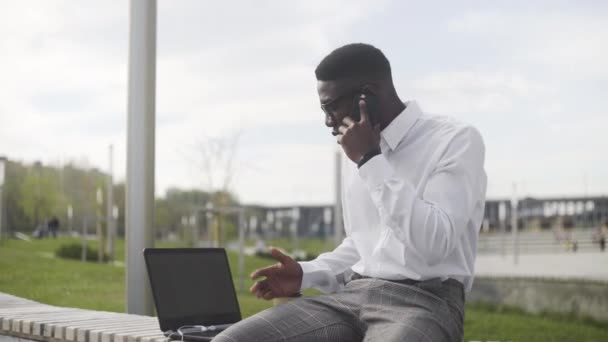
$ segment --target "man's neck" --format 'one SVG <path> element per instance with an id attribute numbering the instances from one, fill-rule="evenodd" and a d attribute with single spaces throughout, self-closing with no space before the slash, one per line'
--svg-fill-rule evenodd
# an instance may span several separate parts
<path id="1" fill-rule="evenodd" d="M 396 100 L 391 102 L 391 103 L 387 108 L 386 113 L 388 114 L 383 118 L 385 118 L 381 124 L 381 125 L 380 129 L 383 130 L 390 125 L 391 122 L 399 115 L 403 112 L 407 105 L 400 100 L 398 99 Z"/>

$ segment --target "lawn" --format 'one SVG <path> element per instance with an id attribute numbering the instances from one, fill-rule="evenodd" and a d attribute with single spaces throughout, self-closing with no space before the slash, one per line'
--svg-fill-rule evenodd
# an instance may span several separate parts
<path id="1" fill-rule="evenodd" d="M 125 271 L 124 267 L 59 259 L 54 257 L 54 252 L 60 244 L 78 241 L 65 238 L 54 240 L 39 240 L 28 242 L 16 240 L 3 240 L 0 245 L 0 291 L 54 305 L 120 312 L 124 311 L 125 292 L 124 285 Z M 517 310 L 480 306 L 468 306 L 466 311 L 465 328 L 465 341 L 608 341 L 608 326 L 594 322 L 574 319 L 558 315 L 538 316 L 523 313 Z M 271 306 L 270 302 L 259 300 L 246 291 L 238 293 L 242 314 L 246 317 Z M 319 241 L 302 241 L 299 245 L 315 255 L 332 245 Z M 269 264 L 269 260 L 256 257 L 247 257 L 245 263 L 246 269 L 245 274 L 249 274 L 253 269 Z M 237 254 L 229 253 L 230 264 L 233 271 L 235 283 L 238 287 L 237 270 Z M 117 259 L 124 260 L 124 243 L 120 242 L 117 246 Z M 274 245 L 289 247 L 290 243 L 282 241 L 273 241 Z M 160 243 L 158 247 L 168 247 L 177 245 Z M 248 279 L 245 284 L 247 288 L 252 284 Z M 309 291 L 306 295 L 314 295 L 315 291 Z"/>

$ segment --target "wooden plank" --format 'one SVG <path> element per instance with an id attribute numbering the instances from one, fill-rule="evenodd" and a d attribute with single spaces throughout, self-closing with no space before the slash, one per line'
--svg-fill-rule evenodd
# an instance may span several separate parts
<path id="1" fill-rule="evenodd" d="M 90 324 L 84 324 L 77 326 L 69 326 L 66 330 L 65 340 L 72 341 L 76 341 L 80 332 L 80 336 L 81 335 L 93 329 L 97 328 L 104 329 L 111 328 L 115 326 L 121 326 L 129 323 L 129 321 L 125 321 L 125 317 L 115 317 L 117 318 L 99 320 L 87 322 Z M 137 322 L 132 322 L 135 324 L 140 324 Z"/>
<path id="2" fill-rule="evenodd" d="M 72 310 L 59 313 L 54 312 L 34 314 L 30 315 L 26 317 L 18 318 L 21 322 L 21 332 L 25 334 L 34 334 L 34 327 L 35 323 L 40 322 L 47 322 L 51 321 L 56 320 L 58 316 L 65 317 L 70 315 L 76 319 L 82 315 L 81 310 Z"/>
<path id="3" fill-rule="evenodd" d="M 86 342 L 91 340 L 91 332 L 95 330 L 106 331 L 114 329 L 118 329 L 127 326 L 132 326 L 137 327 L 144 326 L 149 327 L 150 323 L 145 321 L 139 320 L 130 320 L 123 318 L 118 321 L 100 321 L 96 324 L 87 326 L 75 327 L 68 328 L 66 335 L 66 340 L 73 341 L 79 341 Z"/>
<path id="4" fill-rule="evenodd" d="M 86 320 L 91 319 L 86 316 L 80 314 L 71 318 L 68 316 L 56 317 L 52 319 L 48 319 L 34 322 L 31 329 L 32 329 L 31 334 L 37 336 L 44 336 L 45 328 L 53 330 L 52 324 L 64 321 L 77 322 Z"/>
<path id="5" fill-rule="evenodd" d="M 6 294 L 0 292 L 0 331 L 6 331 L 6 335 L 26 339 L 34 339 L 39 341 L 56 342 L 72 341 L 83 342 L 165 342 L 169 340 L 162 334 L 156 317 L 132 315 L 127 314 L 59 307 L 48 305 Z"/>
<path id="6" fill-rule="evenodd" d="M 11 330 L 11 326 L 12 320 L 22 317 L 26 317 L 28 315 L 44 312 L 58 312 L 61 310 L 54 309 L 52 308 L 45 311 L 39 309 L 31 308 L 27 310 L 21 310 L 8 314 L 0 314 L 2 317 L 2 325 L 1 323 L 2 330 L 9 331 Z"/>
<path id="7" fill-rule="evenodd" d="M 42 313 L 33 313 L 22 316 L 15 317 L 9 319 L 11 326 L 11 331 L 18 332 L 27 333 L 26 330 L 30 331 L 30 326 L 29 322 L 34 318 L 43 317 L 55 317 L 59 314 L 63 314 L 70 311 L 58 311 L 52 310 L 54 311 L 50 311 Z"/>
<path id="8" fill-rule="evenodd" d="M 161 333 L 160 335 L 156 336 L 141 336 L 143 337 L 136 339 L 140 342 L 166 342 L 170 339 Z"/>
<path id="9" fill-rule="evenodd" d="M 116 327 L 113 328 L 107 327 L 96 328 L 85 331 L 78 331 L 77 341 L 80 342 L 101 342 L 101 336 L 103 332 L 107 332 L 111 329 L 116 329 Z M 149 329 L 153 329 L 154 326 L 150 326 L 151 328 Z M 128 326 L 133 326 L 132 324 L 128 324 Z"/>
<path id="10" fill-rule="evenodd" d="M 152 337 L 165 338 L 165 337 L 162 333 L 158 327 L 157 331 L 144 334 L 139 334 L 128 336 L 127 341 L 128 342 L 137 342 L 141 341 L 142 338 L 147 337 Z"/>
<path id="11" fill-rule="evenodd" d="M 71 322 L 61 323 L 55 324 L 54 328 L 53 337 L 57 339 L 66 340 L 66 333 L 68 328 L 85 327 L 101 323 L 102 321 L 115 322 L 119 323 L 124 322 L 124 318 L 120 317 L 113 317 L 101 316 L 97 314 L 93 311 L 90 312 L 89 320 L 82 321 L 78 322 Z"/>
<path id="12" fill-rule="evenodd" d="M 42 336 L 51 337 L 59 336 L 58 338 L 62 338 L 64 328 L 70 326 L 70 324 L 74 324 L 74 319 L 61 319 L 54 322 L 50 322 L 41 326 Z M 92 311 L 88 311 L 82 315 L 83 320 L 78 321 L 77 324 L 84 321 L 93 320 L 99 318 L 99 315 Z"/>
<path id="13" fill-rule="evenodd" d="M 126 328 L 121 331 L 107 332 L 103 332 L 101 335 L 101 342 L 121 342 L 125 341 L 128 336 L 138 333 L 144 333 L 154 331 L 159 327 L 147 327 L 145 328 L 141 328 L 137 329 L 133 328 Z"/>

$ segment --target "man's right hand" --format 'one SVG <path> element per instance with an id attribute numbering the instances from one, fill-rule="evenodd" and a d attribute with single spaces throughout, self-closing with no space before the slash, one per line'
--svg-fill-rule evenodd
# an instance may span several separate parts
<path id="1" fill-rule="evenodd" d="M 266 277 L 265 279 L 256 281 L 254 285 L 250 288 L 250 292 L 259 298 L 263 298 L 267 300 L 280 297 L 290 297 L 299 293 L 302 282 L 303 272 L 301 266 L 292 258 L 282 253 L 277 248 L 271 248 L 270 253 L 279 263 L 254 271 L 250 276 L 254 280 L 260 277 Z"/>

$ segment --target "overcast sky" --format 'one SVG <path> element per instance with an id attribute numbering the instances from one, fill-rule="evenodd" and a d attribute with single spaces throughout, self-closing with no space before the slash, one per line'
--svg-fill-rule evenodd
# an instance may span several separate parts
<path id="1" fill-rule="evenodd" d="M 200 166 L 202 155 L 197 146 L 214 138 L 238 136 L 233 189 L 245 203 L 280 204 L 331 203 L 333 196 L 335 140 L 325 126 L 315 90 L 314 66 L 332 49 L 351 42 L 368 42 L 380 48 L 390 60 L 397 89 L 402 99 L 416 99 L 424 111 L 452 116 L 476 126 L 485 138 L 489 198 L 509 196 L 514 182 L 525 196 L 608 194 L 608 1 L 492 1 L 475 2 L 457 1 L 177 1 L 159 0 L 158 15 L 156 192 L 161 195 L 169 186 L 208 188 L 207 176 Z M 72 159 L 106 169 L 108 144 L 115 145 L 115 175 L 124 180 L 126 152 L 126 101 L 129 3 L 125 1 L 32 1 L 0 0 L 0 155 L 28 162 L 61 163 Z"/>

